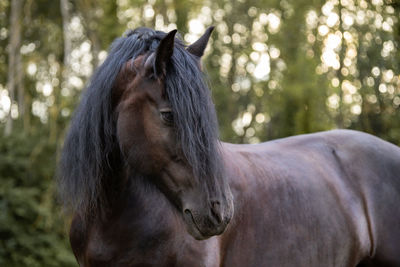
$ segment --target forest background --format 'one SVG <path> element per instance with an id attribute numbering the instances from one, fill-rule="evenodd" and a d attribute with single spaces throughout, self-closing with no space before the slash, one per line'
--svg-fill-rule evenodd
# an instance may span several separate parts
<path id="1" fill-rule="evenodd" d="M 256 143 L 282 137 L 337 128 L 355 129 L 370 133 L 396 144 L 400 145 L 400 2 L 395 0 L 280 0 L 196 0 L 192 1 L 168 0 L 0 0 L 0 266 L 76 266 L 67 239 L 68 219 L 63 217 L 55 195 L 55 170 L 66 129 L 86 83 L 93 71 L 107 56 L 107 50 L 112 41 L 128 29 L 144 26 L 166 31 L 177 28 L 186 43 L 190 43 L 200 36 L 209 25 L 216 25 L 204 61 L 218 114 L 221 140 L 238 143 Z"/>

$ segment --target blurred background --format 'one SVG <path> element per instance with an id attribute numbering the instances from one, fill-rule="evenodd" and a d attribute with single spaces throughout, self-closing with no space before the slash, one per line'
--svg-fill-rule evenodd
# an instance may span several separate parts
<path id="1" fill-rule="evenodd" d="M 338 128 L 356 129 L 371 133 L 396 144 L 400 144 L 400 15 L 400 3 L 395 0 L 325 0 L 196 0 L 192 1 L 170 0 L 0 0 L 0 266 L 76 266 L 67 239 L 68 221 L 63 218 L 56 200 L 54 179 L 57 160 L 67 127 L 85 84 L 93 71 L 107 56 L 107 50 L 112 41 L 128 29 L 145 26 L 167 31 L 177 28 L 187 43 L 196 40 L 210 24 L 216 26 L 204 60 L 218 114 L 222 141 L 239 143 L 255 143 L 292 135 Z"/>

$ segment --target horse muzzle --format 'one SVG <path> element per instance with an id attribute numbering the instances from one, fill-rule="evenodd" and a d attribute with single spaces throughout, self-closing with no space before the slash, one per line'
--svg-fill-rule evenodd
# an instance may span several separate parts
<path id="1" fill-rule="evenodd" d="M 183 218 L 186 225 L 188 231 L 195 239 L 199 240 L 203 240 L 209 238 L 213 236 L 220 235 L 225 231 L 233 215 L 233 202 L 231 201 L 226 205 L 222 206 L 218 201 L 212 201 L 207 209 L 203 209 L 202 212 L 192 208 L 186 207 L 183 211 Z"/>

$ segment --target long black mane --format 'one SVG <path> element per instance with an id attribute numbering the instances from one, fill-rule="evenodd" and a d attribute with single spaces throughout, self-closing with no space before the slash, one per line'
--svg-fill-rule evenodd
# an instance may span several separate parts
<path id="1" fill-rule="evenodd" d="M 61 199 L 69 210 L 86 214 L 90 213 L 103 205 L 107 200 L 105 188 L 119 177 L 123 163 L 116 136 L 116 126 L 112 100 L 113 85 L 120 69 L 128 60 L 149 52 L 155 51 L 160 41 L 167 33 L 146 28 L 138 28 L 115 40 L 104 63 L 96 70 L 89 83 L 74 116 L 68 133 L 66 137 L 60 163 L 59 190 Z M 218 126 L 215 111 L 207 85 L 204 81 L 203 75 L 198 66 L 198 59 L 186 51 L 185 47 L 181 41 L 176 39 L 171 63 L 168 67 L 165 82 L 167 96 L 170 102 L 174 117 L 174 126 L 184 154 L 192 168 L 196 179 L 204 179 L 205 185 L 210 180 L 221 176 L 222 165 L 218 149 Z"/>

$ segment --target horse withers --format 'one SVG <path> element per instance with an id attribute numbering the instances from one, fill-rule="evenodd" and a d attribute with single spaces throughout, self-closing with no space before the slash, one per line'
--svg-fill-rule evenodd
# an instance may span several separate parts
<path id="1" fill-rule="evenodd" d="M 90 81 L 74 117 L 64 145 L 60 167 L 60 196 L 73 215 L 70 233 L 71 247 L 80 266 L 309 266 L 400 266 L 400 148 L 370 135 L 354 131 L 339 130 L 287 138 L 256 145 L 236 145 L 220 142 L 215 111 L 206 82 L 201 71 L 201 59 L 211 33 L 212 27 L 194 44 L 186 47 L 176 36 L 176 31 L 166 33 L 145 28 L 139 28 L 114 41 L 105 61 L 97 70 Z"/>

